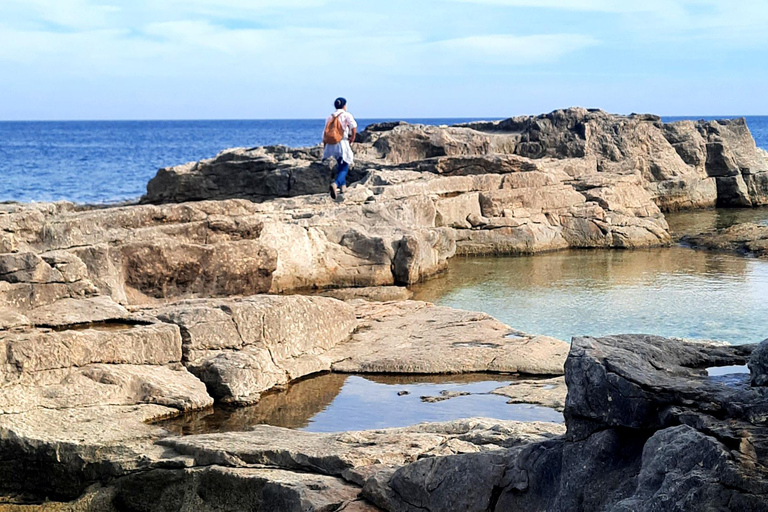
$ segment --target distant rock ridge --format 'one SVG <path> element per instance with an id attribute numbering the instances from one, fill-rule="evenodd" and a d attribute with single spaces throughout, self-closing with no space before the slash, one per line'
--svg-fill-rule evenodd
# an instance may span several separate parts
<path id="1" fill-rule="evenodd" d="M 596 173 L 637 175 L 663 211 L 714 206 L 754 206 L 768 204 L 768 153 L 756 147 L 743 118 L 713 121 L 682 121 L 663 123 L 660 117 L 648 114 L 614 115 L 596 109 L 570 108 L 536 116 L 519 116 L 500 121 L 467 123 L 448 127 L 413 125 L 401 122 L 375 124 L 360 133 L 355 149 L 358 155 L 356 170 L 350 179 L 356 182 L 366 174 L 393 167 L 427 170 L 419 161 L 461 156 L 515 155 L 539 162 L 544 172 L 565 167 L 573 177 Z M 209 199 L 244 198 L 259 200 L 324 192 L 332 171 L 319 164 L 320 148 L 290 149 L 278 146 L 246 150 L 227 150 L 211 160 L 161 170 L 149 184 L 145 201 L 154 203 Z M 550 159 L 572 161 L 568 164 L 554 163 Z"/>

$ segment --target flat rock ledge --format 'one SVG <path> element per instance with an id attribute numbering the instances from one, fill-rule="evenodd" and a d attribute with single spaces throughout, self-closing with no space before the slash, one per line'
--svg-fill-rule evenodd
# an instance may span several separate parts
<path id="1" fill-rule="evenodd" d="M 241 510 L 250 502 L 259 510 L 342 510 L 377 510 L 359 496 L 364 477 L 352 470 L 363 465 L 398 466 L 424 457 L 497 449 L 562 433 L 562 425 L 471 420 L 450 424 L 334 437 L 269 427 L 233 434 L 180 438 L 150 421 L 212 406 L 214 400 L 243 406 L 257 402 L 264 392 L 317 372 L 438 373 L 491 372 L 562 375 L 568 345 L 560 340 L 523 334 L 484 314 L 456 310 L 417 301 L 372 302 L 355 298 L 345 302 L 328 297 L 258 295 L 239 298 L 189 299 L 165 304 L 123 307 L 108 297 L 66 298 L 44 307 L 27 309 L 0 333 L 0 490 L 0 507 L 25 507 L 48 500 L 48 510 L 152 510 Z M 225 454 L 213 444 L 222 441 L 234 449 L 234 439 L 241 439 L 238 450 Z M 255 455 L 256 444 L 262 447 L 263 455 Z"/>
<path id="2" fill-rule="evenodd" d="M 389 472 L 374 474 L 365 482 L 363 495 L 383 509 L 394 512 L 458 510 L 475 511 L 670 511 L 719 510 L 768 511 L 768 387 L 751 386 L 748 373 L 711 378 L 705 368 L 717 366 L 745 365 L 756 345 L 736 346 L 671 339 L 642 335 L 626 335 L 601 338 L 574 338 L 566 364 L 567 399 L 565 409 L 567 433 L 561 437 L 498 451 L 424 459 Z M 765 357 L 756 355 L 750 364 L 756 368 Z"/>

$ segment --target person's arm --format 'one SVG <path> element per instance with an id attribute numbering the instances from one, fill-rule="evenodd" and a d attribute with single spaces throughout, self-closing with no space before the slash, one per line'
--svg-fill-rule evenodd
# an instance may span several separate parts
<path id="1" fill-rule="evenodd" d="M 348 116 L 349 127 L 351 131 L 350 133 L 349 142 L 352 143 L 355 141 L 357 132 L 357 123 L 353 116 L 349 113 Z"/>

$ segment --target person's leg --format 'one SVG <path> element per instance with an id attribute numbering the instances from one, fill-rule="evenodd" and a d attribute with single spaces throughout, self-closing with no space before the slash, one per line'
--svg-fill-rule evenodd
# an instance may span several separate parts
<path id="1" fill-rule="evenodd" d="M 346 180 L 349 169 L 349 164 L 341 158 L 337 158 L 338 164 L 337 170 L 338 169 L 337 175 L 335 180 L 335 184 L 340 188 L 346 186 Z"/>

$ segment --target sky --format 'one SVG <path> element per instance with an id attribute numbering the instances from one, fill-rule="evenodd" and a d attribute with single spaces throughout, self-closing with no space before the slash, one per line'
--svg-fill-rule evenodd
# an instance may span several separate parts
<path id="1" fill-rule="evenodd" d="M 496 117 L 540 113 L 575 105 L 618 113 L 649 112 L 664 115 L 768 115 L 768 0 L 123 0 L 0 0 L 0 120 L 137 119 L 241 119 L 314 118 L 326 116 L 336 96 L 346 96 L 351 111 L 359 118 Z"/>

